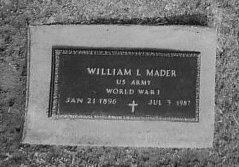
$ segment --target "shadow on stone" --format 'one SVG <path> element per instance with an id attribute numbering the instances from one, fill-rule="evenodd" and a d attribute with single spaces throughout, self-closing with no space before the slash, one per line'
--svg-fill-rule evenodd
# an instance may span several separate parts
<path id="1" fill-rule="evenodd" d="M 110 19 L 103 18 L 99 18 L 91 20 L 87 20 L 69 23 L 70 24 L 121 24 L 125 25 L 129 24 L 146 25 L 191 25 L 204 26 L 208 26 L 208 17 L 206 14 L 202 14 L 198 13 L 199 14 L 185 14 L 172 16 L 168 16 L 153 18 L 133 18 L 129 19 L 125 18 L 115 19 L 108 18 Z M 54 22 L 56 23 L 45 24 L 48 25 L 65 24 L 67 23 L 61 22 Z"/>

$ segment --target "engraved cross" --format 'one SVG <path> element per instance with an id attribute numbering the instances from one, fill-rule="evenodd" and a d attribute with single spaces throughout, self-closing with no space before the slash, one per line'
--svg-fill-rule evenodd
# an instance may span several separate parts
<path id="1" fill-rule="evenodd" d="M 132 103 L 129 103 L 128 106 L 132 107 L 132 108 L 131 112 L 134 113 L 135 111 L 135 107 L 139 105 L 136 103 L 135 102 L 133 99 Z"/>

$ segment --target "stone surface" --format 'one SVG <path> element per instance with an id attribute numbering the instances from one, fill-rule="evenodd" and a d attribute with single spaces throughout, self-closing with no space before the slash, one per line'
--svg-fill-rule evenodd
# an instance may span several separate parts
<path id="1" fill-rule="evenodd" d="M 63 26 L 48 26 L 30 27 L 30 45 L 28 75 L 28 100 L 23 142 L 33 144 L 49 144 L 72 145 L 113 146 L 152 147 L 212 147 L 214 124 L 214 98 L 215 80 L 216 38 L 215 31 L 207 28 L 175 26 L 105 26 L 101 25 Z M 185 51 L 196 51 L 201 53 L 200 78 L 199 111 L 199 122 L 190 123 L 182 122 L 158 121 L 147 121 L 139 120 L 135 121 L 115 120 L 71 119 L 55 119 L 48 117 L 50 82 L 51 78 L 52 46 L 98 47 L 109 47 L 146 48 L 169 49 Z"/>

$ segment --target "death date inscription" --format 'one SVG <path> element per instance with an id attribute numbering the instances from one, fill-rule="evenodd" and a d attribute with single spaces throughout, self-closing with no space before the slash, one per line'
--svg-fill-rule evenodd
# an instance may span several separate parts
<path id="1" fill-rule="evenodd" d="M 127 119 L 135 119 L 185 121 L 199 121 L 198 113 L 199 93 L 199 80 L 200 54 L 196 52 L 164 51 L 160 50 L 140 49 L 118 49 L 106 48 L 102 49 L 98 48 L 66 48 L 54 47 L 53 52 L 52 73 L 49 116 L 67 116 L 79 118 Z"/>

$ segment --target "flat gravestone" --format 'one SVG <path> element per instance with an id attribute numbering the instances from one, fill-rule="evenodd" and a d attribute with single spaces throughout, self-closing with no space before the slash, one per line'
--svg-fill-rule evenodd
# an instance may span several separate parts
<path id="1" fill-rule="evenodd" d="M 216 36 L 214 30 L 207 28 L 176 26 L 135 26 L 93 25 L 65 26 L 30 26 L 29 37 L 28 80 L 27 111 L 24 132 L 23 143 L 92 146 L 120 146 L 143 147 L 194 147 L 199 148 L 212 147 L 214 126 L 214 98 L 215 80 Z"/>

